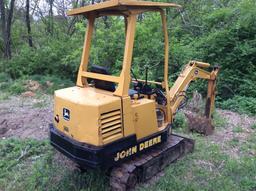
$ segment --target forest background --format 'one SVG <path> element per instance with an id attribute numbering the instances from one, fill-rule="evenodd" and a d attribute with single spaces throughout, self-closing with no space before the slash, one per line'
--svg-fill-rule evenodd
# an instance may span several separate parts
<path id="1" fill-rule="evenodd" d="M 218 80 L 217 106 L 222 108 L 252 115 L 256 113 L 256 22 L 256 1 L 252 0 L 176 0 L 172 2 L 182 5 L 183 9 L 168 9 L 167 13 L 170 48 L 169 67 L 170 83 L 174 82 L 184 65 L 190 60 L 197 60 L 220 66 L 221 70 Z M 25 91 L 24 82 L 29 79 L 38 81 L 43 85 L 47 82 L 53 83 L 50 93 L 61 85 L 70 85 L 75 83 L 77 72 L 80 62 L 84 36 L 87 22 L 84 16 L 68 17 L 66 13 L 68 9 L 101 2 L 94 0 L 1 0 L 0 7 L 0 32 L 0 76 L 1 84 L 0 89 L 11 94 L 19 94 Z M 139 15 L 136 32 L 135 47 L 133 53 L 133 71 L 138 76 L 144 76 L 144 66 L 149 66 L 149 79 L 161 80 L 163 60 L 163 37 L 159 14 L 146 14 Z M 124 21 L 122 17 L 102 17 L 97 20 L 90 60 L 91 64 L 103 65 L 109 68 L 113 74 L 120 70 L 123 57 L 124 43 Z M 205 95 L 206 84 L 200 81 L 191 87 L 191 91 L 197 90 Z"/>

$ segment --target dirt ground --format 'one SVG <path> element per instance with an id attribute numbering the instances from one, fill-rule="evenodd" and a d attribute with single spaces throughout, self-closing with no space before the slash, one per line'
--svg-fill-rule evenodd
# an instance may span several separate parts
<path id="1" fill-rule="evenodd" d="M 223 127 L 216 128 L 214 134 L 208 138 L 210 138 L 213 142 L 219 145 L 224 152 L 226 152 L 234 158 L 239 158 L 240 154 L 240 152 L 239 147 L 233 147 L 227 146 L 227 143 L 229 143 L 233 140 L 239 140 L 240 144 L 246 142 L 248 138 L 252 135 L 253 131 L 252 127 L 255 123 L 256 125 L 256 116 L 252 117 L 248 117 L 250 116 L 244 114 L 242 115 L 231 111 L 223 110 L 218 109 L 217 111 L 218 115 L 224 119 L 224 123 Z M 251 156 L 256 156 L 256 151 L 251 151 Z"/>
<path id="2" fill-rule="evenodd" d="M 40 140 L 46 139 L 48 135 L 48 126 L 51 122 L 53 117 L 53 111 L 52 96 L 44 95 L 39 98 L 33 97 L 12 96 L 8 99 L 4 100 L 0 100 L 0 138 L 5 139 L 10 137 L 21 138 L 32 138 Z"/>

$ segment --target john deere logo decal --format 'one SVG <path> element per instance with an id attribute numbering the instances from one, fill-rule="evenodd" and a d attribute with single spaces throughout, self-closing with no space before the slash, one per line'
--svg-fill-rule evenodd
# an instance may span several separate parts
<path id="1" fill-rule="evenodd" d="M 63 118 L 68 121 L 70 120 L 70 110 L 69 110 L 65 108 L 63 108 Z"/>

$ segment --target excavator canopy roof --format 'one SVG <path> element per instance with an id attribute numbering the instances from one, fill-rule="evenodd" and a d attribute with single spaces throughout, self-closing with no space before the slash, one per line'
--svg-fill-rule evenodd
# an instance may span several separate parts
<path id="1" fill-rule="evenodd" d="M 85 6 L 83 7 L 73 9 L 67 12 L 69 16 L 76 15 L 87 15 L 92 12 L 101 13 L 105 12 L 120 13 L 134 9 L 141 9 L 145 10 L 145 11 L 159 8 L 176 7 L 181 7 L 180 5 L 172 3 L 154 2 L 147 1 L 127 0 L 110 0 L 104 2 Z"/>

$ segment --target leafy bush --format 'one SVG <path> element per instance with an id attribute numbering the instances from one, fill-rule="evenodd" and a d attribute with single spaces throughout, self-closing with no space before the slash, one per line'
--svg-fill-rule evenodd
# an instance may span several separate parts
<path id="1" fill-rule="evenodd" d="M 238 96 L 236 96 L 232 98 L 222 102 L 219 102 L 218 105 L 219 106 L 223 109 L 228 109 L 236 112 L 249 114 L 250 115 L 255 115 L 256 113 L 256 98 L 252 97 Z"/>
<path id="2" fill-rule="evenodd" d="M 24 88 L 25 83 L 23 78 L 21 78 L 17 80 L 12 80 L 8 74 L 4 73 L 0 73 L 0 90 L 2 90 L 4 92 L 8 92 L 14 94 L 19 94 L 25 91 L 25 86 Z"/>
<path id="3" fill-rule="evenodd" d="M 173 126 L 171 127 L 175 128 L 179 128 L 183 129 L 187 128 L 188 125 L 187 122 L 186 118 L 184 113 L 180 112 L 178 112 L 177 114 L 176 112 L 175 118 L 173 124 Z"/>
<path id="4" fill-rule="evenodd" d="M 67 87 L 74 86 L 75 84 L 69 78 L 65 79 L 52 75 L 42 75 L 24 76 L 15 80 L 13 80 L 9 77 L 8 76 L 8 80 L 5 80 L 7 76 L 0 74 L 0 90 L 1 90 L 6 93 L 15 94 L 20 94 L 26 91 L 31 91 L 29 87 L 28 86 L 30 80 L 34 81 L 40 85 L 40 88 L 33 90 L 33 92 L 38 93 L 44 93 L 53 94 L 54 90 L 61 89 Z"/>
<path id="5" fill-rule="evenodd" d="M 49 75 L 44 76 L 40 75 L 35 75 L 30 77 L 30 79 L 37 81 L 41 85 L 42 91 L 46 93 L 53 94 L 54 91 L 60 89 L 67 87 L 74 86 L 75 84 L 69 78 L 63 79 L 59 77 L 52 75 L 51 76 Z"/>
<path id="6" fill-rule="evenodd" d="M 79 51 L 80 55 L 73 53 L 76 52 L 78 44 L 75 44 L 76 40 L 72 40 L 61 41 L 64 39 L 58 40 L 53 40 L 53 39 L 43 46 L 37 49 L 32 49 L 26 45 L 23 45 L 20 50 L 19 54 L 14 55 L 14 57 L 6 63 L 7 66 L 6 71 L 10 74 L 13 79 L 19 78 L 25 75 L 55 75 L 61 78 L 66 78 L 73 79 L 76 75 L 79 64 L 80 56 L 82 51 Z M 72 58 L 73 62 L 69 63 L 72 59 L 68 59 L 73 54 Z M 70 47 L 70 43 L 74 47 Z M 73 59 L 75 55 L 76 59 Z"/>
<path id="7" fill-rule="evenodd" d="M 7 82 L 10 78 L 10 76 L 6 73 L 0 73 L 0 83 L 5 82 Z"/>
<path id="8" fill-rule="evenodd" d="M 251 129 L 256 129 L 256 123 L 252 125 L 251 124 Z"/>
<path id="9" fill-rule="evenodd" d="M 10 93 L 15 94 L 20 94 L 25 91 L 26 91 L 25 85 L 25 81 L 24 81 L 20 79 L 18 80 L 17 80 L 13 82 L 11 82 L 9 87 L 8 90 Z"/>

